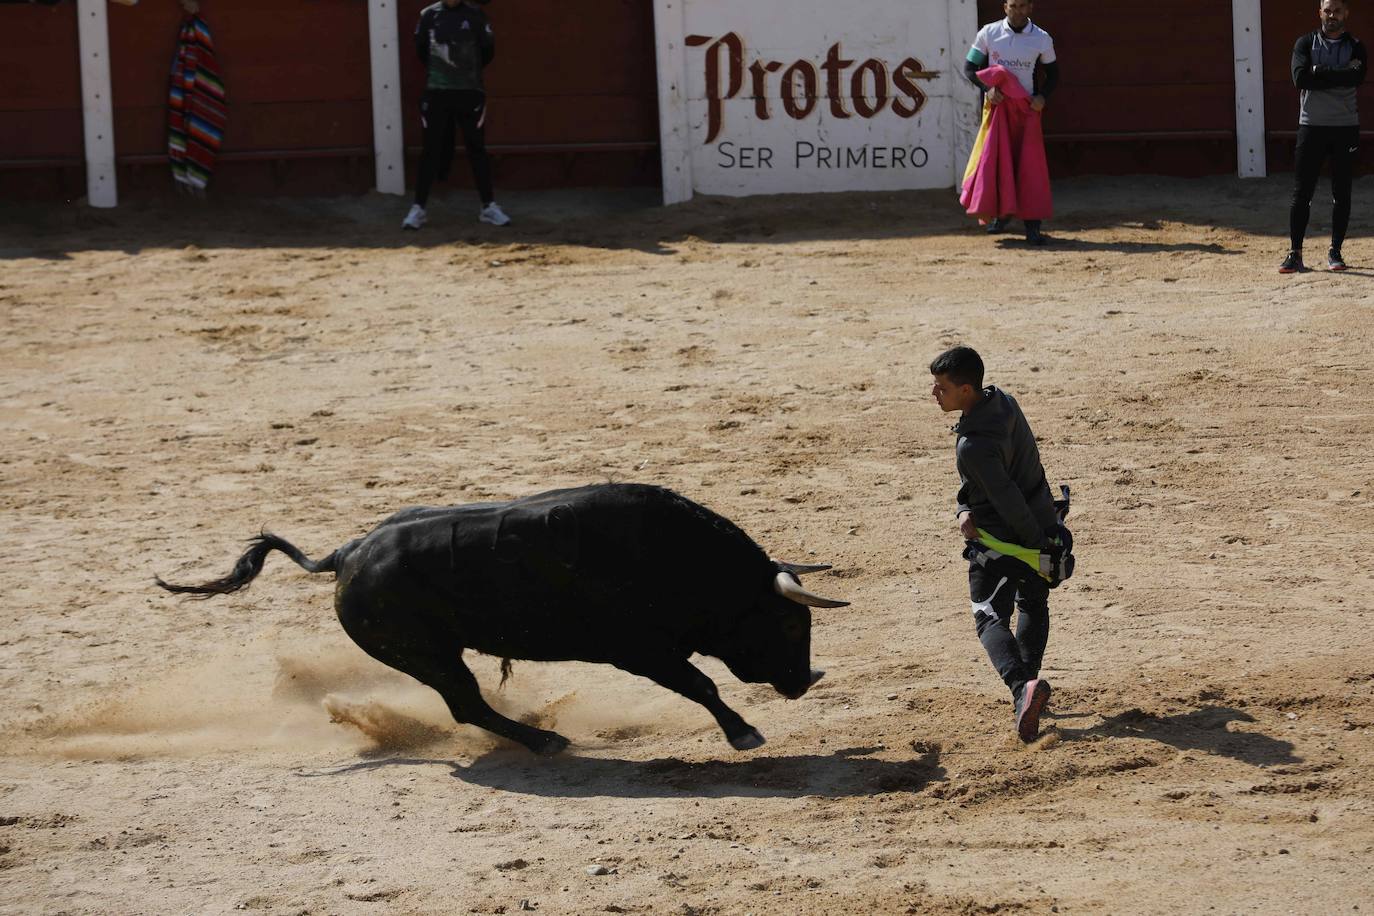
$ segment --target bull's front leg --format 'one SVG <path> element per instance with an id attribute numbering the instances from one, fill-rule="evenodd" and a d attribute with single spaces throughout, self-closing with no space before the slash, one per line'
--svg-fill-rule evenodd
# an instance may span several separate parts
<path id="1" fill-rule="evenodd" d="M 615 666 L 630 673 L 651 679 L 658 684 L 702 705 L 712 714 L 733 747 L 738 750 L 752 750 L 766 743 L 762 734 L 722 701 L 714 682 L 686 659 L 665 655 L 646 659 L 620 660 L 614 662 Z"/>

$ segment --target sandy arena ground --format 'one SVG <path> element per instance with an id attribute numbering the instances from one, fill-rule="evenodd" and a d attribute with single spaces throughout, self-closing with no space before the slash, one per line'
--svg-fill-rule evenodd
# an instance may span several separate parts
<path id="1" fill-rule="evenodd" d="M 7 207 L 0 226 L 0 410 L 4 423 L 0 590 L 0 914 L 797 913 L 1339 913 L 1374 909 L 1374 635 L 1368 546 L 1373 490 L 1374 221 L 1358 206 L 1348 273 L 1279 277 L 1288 177 L 1267 181 L 1079 180 L 1058 185 L 1057 247 L 1042 252 L 980 234 L 944 193 L 699 201 L 665 211 L 647 194 L 506 195 L 515 228 L 478 227 L 468 193 L 440 199 L 423 234 L 398 232 L 405 205 L 394 198 L 130 207 L 115 212 Z M 499 694 L 496 659 L 471 659 L 494 704 L 568 735 L 572 751 L 546 761 L 451 720 L 437 694 L 363 656 L 333 619 L 331 575 L 310 576 L 276 553 L 249 592 L 200 604 L 158 592 L 152 576 L 193 582 L 224 574 L 263 525 L 320 557 L 400 507 L 502 498 L 610 479 L 666 484 L 734 519 L 776 557 L 836 564 L 807 583 L 854 605 L 814 614 L 814 661 L 830 675 L 800 702 L 734 681 L 717 661 L 703 660 L 729 702 L 770 738 L 760 751 L 733 752 L 702 708 L 606 666 L 521 664 Z M 1027 748 L 1012 739 L 1009 702 L 974 636 L 953 514 L 952 422 L 928 399 L 928 359 L 956 341 L 976 345 L 1038 430 L 1051 482 L 1073 485 L 1080 573 L 1053 595 L 1048 675 L 1057 689 L 1047 737 Z M 1319 199 L 1309 258 L 1318 258 L 1327 214 Z M 710 577 L 679 562 L 673 575 Z"/>

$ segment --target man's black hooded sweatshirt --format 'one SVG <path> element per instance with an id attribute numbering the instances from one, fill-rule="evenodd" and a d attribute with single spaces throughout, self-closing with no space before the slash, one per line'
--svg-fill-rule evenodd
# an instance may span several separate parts
<path id="1" fill-rule="evenodd" d="M 1044 548 L 1050 545 L 1047 533 L 1059 523 L 1034 436 L 1017 402 L 1009 395 L 992 386 L 983 389 L 981 400 L 965 413 L 957 425 L 956 460 L 961 483 L 958 495 L 958 512 L 971 511 L 976 525 L 995 538 L 1030 548 Z"/>

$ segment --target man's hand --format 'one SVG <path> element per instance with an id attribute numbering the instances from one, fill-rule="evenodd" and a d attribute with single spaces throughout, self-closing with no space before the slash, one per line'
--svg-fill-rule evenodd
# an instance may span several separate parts
<path id="1" fill-rule="evenodd" d="M 999 104 L 1004 100 L 1005 96 L 995 86 L 989 89 L 986 97 L 989 104 L 994 106 Z"/>
<path id="2" fill-rule="evenodd" d="M 1039 112 L 1043 110 L 1046 104 L 1046 101 L 1044 97 L 1040 95 L 1036 95 L 1032 97 L 1030 104 L 1032 110 Z"/>
<path id="3" fill-rule="evenodd" d="M 959 531 L 965 540 L 977 540 L 979 536 L 975 522 L 971 512 L 965 511 L 957 515 Z"/>

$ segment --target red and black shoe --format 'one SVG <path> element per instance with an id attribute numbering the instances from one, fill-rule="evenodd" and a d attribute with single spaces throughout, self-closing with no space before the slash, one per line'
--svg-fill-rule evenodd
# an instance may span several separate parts
<path id="1" fill-rule="evenodd" d="M 1019 739 L 1027 744 L 1032 741 L 1039 735 L 1039 722 L 1041 714 L 1047 705 L 1051 694 L 1051 687 L 1046 679 L 1033 679 L 1025 683 L 1017 709 L 1016 728 Z"/>
<path id="2" fill-rule="evenodd" d="M 1281 265 L 1279 269 L 1279 274 L 1291 274 L 1300 272 L 1304 270 L 1304 266 L 1302 256 L 1300 251 L 1294 250 L 1288 253 Z"/>
<path id="3" fill-rule="evenodd" d="M 1331 248 L 1328 253 L 1327 258 L 1327 265 L 1329 270 L 1334 271 L 1343 271 L 1347 270 L 1347 266 L 1343 259 L 1341 252 L 1338 248 Z"/>

